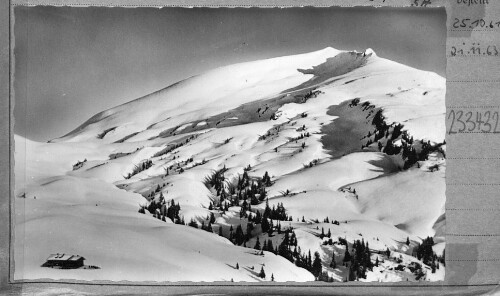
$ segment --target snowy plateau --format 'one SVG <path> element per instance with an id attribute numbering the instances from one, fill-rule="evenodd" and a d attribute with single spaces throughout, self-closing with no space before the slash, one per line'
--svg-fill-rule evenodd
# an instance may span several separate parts
<path id="1" fill-rule="evenodd" d="M 230 65 L 192 77 L 140 98 L 97 114 L 63 137 L 42 144 L 15 135 L 15 233 L 14 247 L 15 279 L 58 279 L 165 282 L 182 281 L 207 282 L 219 281 L 334 282 L 366 281 L 370 282 L 437 281 L 445 279 L 445 225 L 445 78 L 434 73 L 415 69 L 377 56 L 371 48 L 362 53 L 327 48 L 314 52 Z M 42 267 L 48 256 L 57 252 L 85 257 L 85 267 L 72 269 Z"/>

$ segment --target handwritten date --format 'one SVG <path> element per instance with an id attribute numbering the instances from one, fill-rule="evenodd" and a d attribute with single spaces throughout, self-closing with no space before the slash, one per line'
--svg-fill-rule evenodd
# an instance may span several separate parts
<path id="1" fill-rule="evenodd" d="M 500 20 L 486 20 L 482 18 L 478 19 L 464 18 L 454 18 L 453 22 L 452 27 L 456 29 L 465 29 L 486 28 L 492 29 L 496 28 L 500 28 Z"/>
<path id="2" fill-rule="evenodd" d="M 496 45 L 482 45 L 479 43 L 472 43 L 472 45 L 466 45 L 466 43 L 462 43 L 461 45 L 453 46 L 451 46 L 450 55 L 453 56 L 465 56 L 469 55 L 492 56 L 499 56 L 499 50 Z"/>

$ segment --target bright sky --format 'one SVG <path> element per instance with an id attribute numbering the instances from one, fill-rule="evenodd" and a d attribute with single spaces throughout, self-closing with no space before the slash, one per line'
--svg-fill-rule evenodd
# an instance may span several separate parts
<path id="1" fill-rule="evenodd" d="M 445 77 L 446 14 L 444 9 L 398 8 L 260 8 L 215 9 L 211 8 L 108 8 L 26 7 L 15 7 L 15 111 L 15 132 L 32 140 L 46 141 L 66 134 L 96 113 L 145 95 L 183 79 L 217 67 L 240 62 L 314 51 L 330 46 L 339 49 L 364 51 L 368 47 L 373 48 L 378 55 L 420 69 L 433 71 Z"/>

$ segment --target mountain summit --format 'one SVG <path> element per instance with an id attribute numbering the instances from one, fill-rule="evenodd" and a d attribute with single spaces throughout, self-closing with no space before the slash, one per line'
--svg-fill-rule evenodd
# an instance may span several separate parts
<path id="1" fill-rule="evenodd" d="M 400 75 L 410 75 L 418 78 L 423 90 L 426 86 L 432 88 L 443 85 L 444 79 L 436 74 L 413 69 L 376 56 L 373 50 L 368 49 L 363 53 L 340 51 L 329 47 L 319 51 L 304 54 L 274 58 L 225 66 L 179 82 L 158 91 L 122 105 L 110 109 L 97 114 L 68 135 L 52 141 L 90 141 L 98 139 L 109 143 L 128 137 L 128 141 L 144 140 L 159 135 L 163 131 L 191 123 L 195 123 L 217 115 L 224 111 L 231 111 L 242 105 L 260 101 L 270 100 L 283 94 L 291 94 L 293 89 L 306 83 L 309 88 L 324 86 L 343 79 L 362 78 L 350 88 L 356 89 L 358 84 L 377 83 L 376 77 L 382 74 L 389 79 L 394 79 Z M 437 104 L 439 113 L 445 107 Z M 404 85 L 398 86 L 403 89 Z"/>

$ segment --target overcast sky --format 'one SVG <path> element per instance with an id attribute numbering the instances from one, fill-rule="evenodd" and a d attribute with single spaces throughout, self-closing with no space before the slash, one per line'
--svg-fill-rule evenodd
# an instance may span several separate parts
<path id="1" fill-rule="evenodd" d="M 433 71 L 445 76 L 445 60 L 446 17 L 444 9 L 392 8 L 305 8 L 267 9 L 152 8 L 108 8 L 26 7 L 15 7 L 15 121 L 15 132 L 33 140 L 46 141 L 66 134 L 94 114 L 165 87 L 175 82 L 220 66 L 246 61 L 314 51 L 330 46 L 339 49 L 362 51 L 371 46 L 378 55 L 421 69 Z"/>

